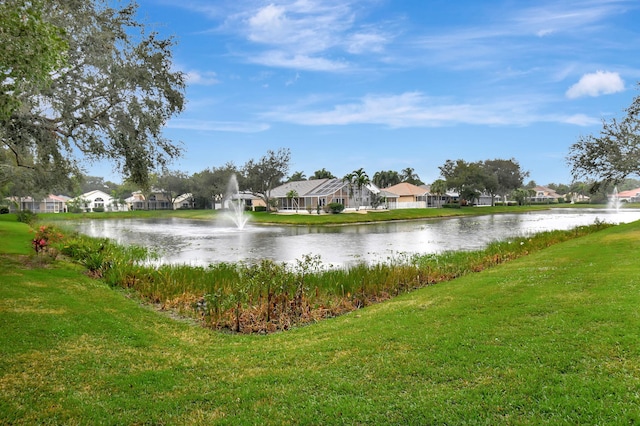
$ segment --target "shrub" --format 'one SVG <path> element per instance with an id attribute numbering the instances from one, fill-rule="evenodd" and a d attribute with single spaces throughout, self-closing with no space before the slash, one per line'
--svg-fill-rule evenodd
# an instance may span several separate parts
<path id="1" fill-rule="evenodd" d="M 32 225 L 36 220 L 37 218 L 37 214 L 29 210 L 23 210 L 17 213 L 17 220 L 20 222 Z"/>
<path id="2" fill-rule="evenodd" d="M 452 202 L 450 203 L 446 203 L 441 206 L 444 208 L 453 208 L 458 209 L 460 208 L 460 204 L 456 202 Z"/>
<path id="3" fill-rule="evenodd" d="M 94 207 L 93 210 L 93 212 L 104 212 L 104 207 Z"/>
<path id="4" fill-rule="evenodd" d="M 333 214 L 337 214 L 342 212 L 344 209 L 344 205 L 340 203 L 329 203 L 328 206 L 329 211 Z"/>
<path id="5" fill-rule="evenodd" d="M 9 212 L 9 208 L 5 206 L 1 206 L 0 209 L 0 214 L 8 214 Z"/>
<path id="6" fill-rule="evenodd" d="M 266 212 L 267 210 L 266 206 L 255 206 L 254 209 L 255 212 Z"/>

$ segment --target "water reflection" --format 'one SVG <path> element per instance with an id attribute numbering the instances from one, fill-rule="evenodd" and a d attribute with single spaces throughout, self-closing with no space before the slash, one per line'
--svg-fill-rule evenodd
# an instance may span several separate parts
<path id="1" fill-rule="evenodd" d="M 246 261 L 255 262 L 265 258 L 281 262 L 294 262 L 305 254 L 320 255 L 325 264 L 340 266 L 362 261 L 371 262 L 385 261 L 404 253 L 435 253 L 452 250 L 470 250 L 482 248 L 491 242 L 548 230 L 572 228 L 576 226 L 592 224 L 596 219 L 612 223 L 626 223 L 640 219 L 640 210 L 625 210 L 619 213 L 598 209 L 557 209 L 548 211 L 519 214 L 506 214 L 417 221 L 324 227 L 278 226 L 263 226 L 249 223 L 243 231 L 214 222 L 173 218 L 151 219 L 87 220 L 68 224 L 82 233 L 92 236 L 110 238 L 121 244 L 137 244 L 152 248 L 161 254 L 162 262 L 206 265 L 210 263 Z"/>

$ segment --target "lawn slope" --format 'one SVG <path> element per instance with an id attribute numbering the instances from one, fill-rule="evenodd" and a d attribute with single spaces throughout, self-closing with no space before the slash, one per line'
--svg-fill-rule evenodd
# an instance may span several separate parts
<path id="1" fill-rule="evenodd" d="M 125 293 L 84 276 L 78 268 L 60 261 L 50 263 L 25 256 L 29 235 L 27 226 L 0 221 L 0 378 L 0 424 L 150 424 L 459 424 L 463 423 L 552 424 L 627 424 L 640 422 L 640 262 L 640 223 L 623 225 L 549 248 L 538 253 L 471 276 L 427 288 L 341 317 L 282 333 L 265 336 L 225 335 L 178 321 L 143 306 Z"/>

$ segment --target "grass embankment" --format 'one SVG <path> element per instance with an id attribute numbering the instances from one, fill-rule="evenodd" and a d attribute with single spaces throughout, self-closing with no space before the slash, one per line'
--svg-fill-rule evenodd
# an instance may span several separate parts
<path id="1" fill-rule="evenodd" d="M 499 424 L 631 424 L 640 422 L 640 346 L 638 342 L 640 293 L 640 223 L 622 225 L 561 244 L 487 271 L 426 288 L 350 314 L 310 326 L 265 336 L 225 335 L 167 318 L 97 281 L 84 276 L 76 266 L 59 261 L 38 268 L 32 265 L 28 227 L 0 221 L 0 277 L 0 424 L 151 424 Z"/>
<path id="2" fill-rule="evenodd" d="M 507 213 L 519 213 L 549 209 L 550 205 L 539 205 L 535 206 L 527 206 L 465 207 L 456 209 L 444 208 L 412 209 L 385 210 L 375 211 L 345 212 L 338 214 L 321 214 L 301 212 L 300 214 L 290 213 L 247 212 L 251 222 L 264 224 L 309 225 L 334 225 L 391 221 L 412 220 L 461 216 Z M 139 210 L 127 212 L 58 213 L 42 214 L 37 214 L 42 222 L 52 222 L 68 220 L 91 219 L 113 219 L 174 217 L 190 219 L 212 220 L 224 212 L 219 210 L 160 210 L 148 211 Z"/>

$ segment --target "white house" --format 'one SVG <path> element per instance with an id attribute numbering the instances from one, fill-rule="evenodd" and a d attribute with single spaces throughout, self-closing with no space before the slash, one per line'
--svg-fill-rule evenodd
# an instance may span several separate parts
<path id="1" fill-rule="evenodd" d="M 69 201 L 68 206 L 76 205 L 82 212 L 107 211 L 128 211 L 128 205 L 118 200 L 105 192 L 99 190 L 95 190 L 83 194 Z"/>

